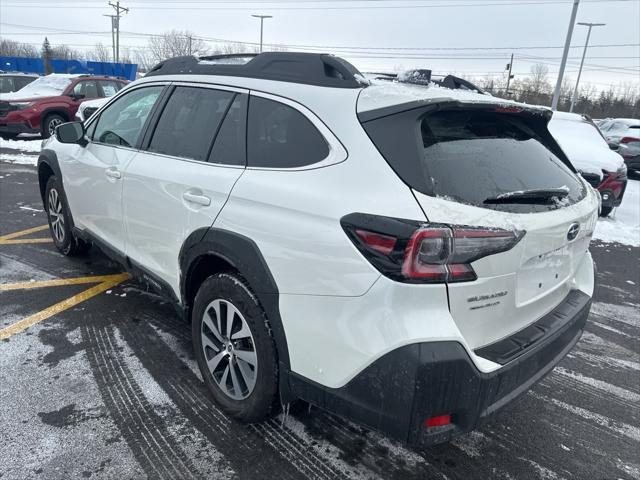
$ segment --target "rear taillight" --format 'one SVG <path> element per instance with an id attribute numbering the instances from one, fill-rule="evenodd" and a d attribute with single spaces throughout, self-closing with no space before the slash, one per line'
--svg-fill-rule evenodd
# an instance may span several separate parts
<path id="1" fill-rule="evenodd" d="M 478 277 L 470 264 L 483 257 L 509 250 L 522 238 L 525 232 L 491 228 L 483 228 L 437 224 L 423 224 L 406 220 L 360 214 L 351 214 L 342 219 L 342 226 L 356 246 L 371 263 L 382 273 L 395 280 L 411 283 L 442 283 L 472 281 Z"/>
<path id="2" fill-rule="evenodd" d="M 620 141 L 620 143 L 625 144 L 627 144 L 633 142 L 640 142 L 640 138 L 635 137 L 631 137 L 627 136 L 628 137 L 623 137 Z"/>

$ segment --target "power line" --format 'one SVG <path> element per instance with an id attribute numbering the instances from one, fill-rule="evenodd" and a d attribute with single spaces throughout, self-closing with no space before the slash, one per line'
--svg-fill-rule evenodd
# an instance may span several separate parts
<path id="1" fill-rule="evenodd" d="M 295 10 L 299 11 L 310 10 L 351 10 L 402 9 L 457 8 L 466 8 L 500 6 L 524 6 L 547 5 L 566 5 L 568 0 L 532 1 L 525 0 L 519 1 L 499 2 L 494 0 L 490 3 L 453 3 L 406 5 L 363 5 L 341 6 L 300 6 L 298 2 L 273 2 L 278 4 L 287 3 L 295 3 L 295 6 L 265 6 L 265 2 L 258 2 L 264 10 Z M 136 5 L 134 9 L 145 10 L 228 10 L 250 10 L 256 8 L 256 4 L 230 7 L 226 6 L 213 6 L 204 4 L 203 6 L 186 6 L 181 1 L 179 6 L 162 6 L 158 2 L 150 6 Z M 59 9 L 64 8 L 77 8 L 77 5 L 69 5 L 50 3 L 28 4 L 21 3 L 17 4 L 3 4 L 3 8 L 17 8 L 30 7 Z M 606 3 L 639 1 L 637 0 L 584 0 L 589 3 Z M 99 9 L 104 7 L 83 5 L 83 9 Z"/>

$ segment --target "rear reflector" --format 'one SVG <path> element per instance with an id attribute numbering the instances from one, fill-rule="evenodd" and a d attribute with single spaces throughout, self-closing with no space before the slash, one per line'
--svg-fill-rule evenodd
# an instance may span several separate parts
<path id="1" fill-rule="evenodd" d="M 450 413 L 445 415 L 442 415 L 429 418 L 425 420 L 425 426 L 429 428 L 436 427 L 445 426 L 451 424 L 451 417 Z"/>

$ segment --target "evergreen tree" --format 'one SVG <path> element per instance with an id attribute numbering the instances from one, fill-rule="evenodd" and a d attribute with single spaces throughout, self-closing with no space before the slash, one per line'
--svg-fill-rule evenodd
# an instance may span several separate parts
<path id="1" fill-rule="evenodd" d="M 52 57 L 52 49 L 47 37 L 46 36 L 42 46 L 41 53 L 44 64 L 45 74 L 52 73 L 52 69 L 50 65 L 50 61 Z"/>

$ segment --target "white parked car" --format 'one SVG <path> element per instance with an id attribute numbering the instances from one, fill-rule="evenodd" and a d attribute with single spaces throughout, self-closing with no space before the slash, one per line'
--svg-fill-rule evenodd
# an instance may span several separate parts
<path id="1" fill-rule="evenodd" d="M 594 290 L 594 266 L 588 249 L 598 212 L 598 196 L 576 172 L 547 129 L 551 111 L 464 91 L 396 84 L 368 85 L 350 63 L 329 55 L 284 52 L 237 57 L 181 58 L 166 60 L 115 97 L 85 123 L 64 123 L 44 146 L 38 165 L 40 185 L 55 244 L 64 255 L 78 254 L 92 242 L 169 298 L 191 324 L 194 349 L 207 388 L 227 413 L 244 421 L 261 421 L 272 411 L 274 404 L 300 398 L 411 444 L 439 443 L 468 430 L 531 387 L 558 363 L 581 337 Z"/>
<path id="2" fill-rule="evenodd" d="M 109 101 L 109 96 L 104 98 L 99 98 L 82 102 L 78 108 L 75 116 L 75 120 L 84 122 L 94 113 L 101 107 Z"/>
<path id="3" fill-rule="evenodd" d="M 549 129 L 575 167 L 590 184 L 600 192 L 602 199 L 601 216 L 608 216 L 614 208 L 621 204 L 627 185 L 627 168 L 621 155 L 613 151 L 603 137 L 599 130 L 589 118 L 582 115 L 555 111 L 549 125 Z"/>

